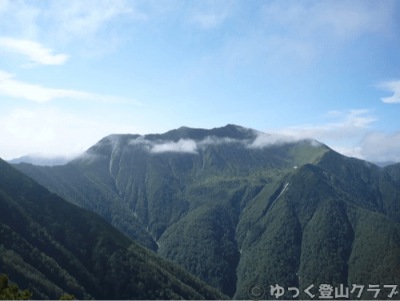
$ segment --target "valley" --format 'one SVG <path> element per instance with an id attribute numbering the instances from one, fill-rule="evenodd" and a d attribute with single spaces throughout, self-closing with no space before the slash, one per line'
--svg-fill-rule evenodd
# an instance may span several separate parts
<path id="1" fill-rule="evenodd" d="M 368 162 L 343 156 L 314 140 L 284 141 L 253 130 L 234 125 L 208 130 L 183 127 L 163 134 L 144 135 L 111 135 L 104 138 L 79 157 L 62 166 L 38 166 L 21 163 L 13 166 L 45 187 L 54 194 L 81 208 L 97 214 L 122 233 L 125 241 L 133 240 L 146 248 L 150 253 L 170 260 L 208 284 L 233 299 L 248 299 L 247 287 L 257 281 L 267 287 L 278 284 L 284 287 L 297 287 L 303 292 L 311 283 L 317 287 L 324 282 L 336 286 L 343 284 L 349 287 L 353 284 L 394 284 L 400 282 L 400 254 L 400 164 L 393 164 L 382 168 Z M 373 299 L 373 292 L 365 292 L 362 298 Z M 292 294 L 287 292 L 280 298 L 291 299 Z M 55 231 L 62 231 L 62 223 L 58 224 Z M 299 298 L 310 298 L 302 292 Z M 130 257 L 124 253 L 122 261 Z M 73 218 L 72 213 L 62 218 Z"/>

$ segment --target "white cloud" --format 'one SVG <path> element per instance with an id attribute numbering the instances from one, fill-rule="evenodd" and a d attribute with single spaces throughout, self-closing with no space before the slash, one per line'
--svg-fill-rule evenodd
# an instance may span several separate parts
<path id="1" fill-rule="evenodd" d="M 362 159 L 368 159 L 367 155 L 363 153 L 363 147 L 359 145 L 361 139 L 370 132 L 370 124 L 377 120 L 371 115 L 369 110 L 361 109 L 360 110 L 338 111 L 331 111 L 324 115 L 324 120 L 331 120 L 320 125 L 312 124 L 283 128 L 278 130 L 267 130 L 266 133 L 259 135 L 257 138 L 249 147 L 261 147 L 289 142 L 293 142 L 302 140 L 306 140 L 314 146 L 319 146 L 317 140 L 326 144 L 343 155 L 356 157 Z"/>
<path id="2" fill-rule="evenodd" d="M 141 146 L 143 148 L 148 151 L 151 151 L 152 147 L 153 147 L 154 143 L 150 141 L 145 139 L 143 136 L 139 136 L 138 138 L 130 140 L 128 144 L 131 145 L 137 146 Z"/>
<path id="3" fill-rule="evenodd" d="M 92 96 L 88 93 L 70 90 L 55 89 L 47 88 L 37 85 L 29 84 L 17 81 L 12 79 L 14 76 L 6 72 L 0 71 L 0 94 L 2 94 L 18 98 L 23 98 L 40 103 L 49 101 L 55 98 L 65 97 L 80 98 L 89 98 Z"/>
<path id="4" fill-rule="evenodd" d="M 240 140 L 227 137 L 222 137 L 208 136 L 202 140 L 198 141 L 190 139 L 181 139 L 177 142 L 169 141 L 150 141 L 141 136 L 135 139 L 133 139 L 128 143 L 131 145 L 140 145 L 145 149 L 153 153 L 172 152 L 180 152 L 197 153 L 201 150 L 203 150 L 208 146 L 212 145 L 231 144 L 239 144 L 250 149 L 268 147 L 273 145 L 299 141 L 304 140 L 315 147 L 321 145 L 316 141 L 311 139 L 307 139 L 284 135 L 273 133 L 275 134 L 269 134 L 258 132 L 256 138 L 252 143 L 250 139 L 242 139 Z"/>
<path id="5" fill-rule="evenodd" d="M 400 162 L 400 131 L 393 134 L 388 134 L 381 132 L 373 132 L 364 136 L 360 144 L 361 150 L 360 152 L 363 157 L 370 161 L 379 162 L 389 161 L 393 161 Z"/>
<path id="6" fill-rule="evenodd" d="M 248 145 L 249 148 L 261 148 L 269 146 L 276 144 L 281 144 L 287 141 L 290 141 L 290 139 L 292 143 L 295 139 L 295 138 L 291 136 L 287 136 L 276 134 L 260 133 L 257 137 L 254 141 L 254 142 Z"/>
<path id="7" fill-rule="evenodd" d="M 41 103 L 47 102 L 57 98 L 70 98 L 88 100 L 104 102 L 123 102 L 128 100 L 114 96 L 107 96 L 72 90 L 59 89 L 55 89 L 43 87 L 39 85 L 35 85 L 22 82 L 11 79 L 15 76 L 4 71 L 0 71 L 0 94 L 18 98 L 22 98 L 36 102 Z M 133 101 L 129 101 L 133 103 L 138 104 L 140 103 Z"/>
<path id="8" fill-rule="evenodd" d="M 383 82 L 377 85 L 379 87 L 388 91 L 393 92 L 393 94 L 391 97 L 387 97 L 381 98 L 382 102 L 387 103 L 400 103 L 400 80 L 395 80 L 397 81 L 391 81 Z"/>
<path id="9" fill-rule="evenodd" d="M 133 133 L 139 131 L 136 127 L 116 122 L 114 120 L 106 119 L 110 116 L 103 116 L 100 121 L 89 115 L 80 116 L 60 110 L 47 108 L 41 106 L 35 109 L 16 109 L 9 112 L 0 111 L 0 140 L 8 142 L 0 144 L 0 157 L 7 160 L 23 156 L 32 153 L 40 153 L 46 156 L 62 156 L 69 157 L 82 153 L 101 139 L 113 132 L 118 133 Z"/>
<path id="10" fill-rule="evenodd" d="M 325 114 L 325 120 L 330 119 L 334 121 L 319 125 L 306 125 L 284 128 L 277 130 L 269 130 L 265 133 L 259 136 L 249 147 L 262 147 L 277 143 L 292 142 L 304 139 L 315 139 L 326 144 L 334 150 L 346 156 L 353 157 L 373 162 L 394 161 L 400 162 L 400 132 L 389 134 L 381 132 L 372 131 L 370 125 L 377 119 L 371 115 L 369 110 L 361 110 L 339 111 L 332 111 Z M 311 143 L 315 140 L 309 140 Z"/>
<path id="11" fill-rule="evenodd" d="M 40 64 L 49 65 L 60 65 L 64 63 L 68 59 L 68 55 L 62 54 L 53 55 L 52 50 L 44 47 L 40 44 L 34 41 L 11 39 L 13 38 L 6 38 L 2 37 L 4 38 L 0 38 L 0 49 L 4 49 L 12 52 L 21 54 L 25 55 L 32 61 Z"/>
<path id="12" fill-rule="evenodd" d="M 332 149 L 346 156 L 354 157 L 372 162 L 385 162 L 389 161 L 400 162 L 400 131 L 393 134 L 389 134 L 381 132 L 370 132 L 361 137 L 359 142 L 355 143 L 353 146 L 349 146 L 329 145 Z"/>
<path id="13" fill-rule="evenodd" d="M 366 158 L 362 153 L 363 149 L 362 148 L 358 146 L 354 147 L 347 147 L 332 145 L 328 146 L 337 152 L 348 157 L 354 157 L 359 159 L 366 160 Z"/>
<path id="14" fill-rule="evenodd" d="M 209 145 L 215 145 L 231 143 L 241 143 L 245 145 L 248 143 L 248 140 L 239 140 L 226 137 L 222 137 L 208 136 L 201 141 L 197 141 L 190 139 L 181 139 L 177 142 L 169 141 L 152 141 L 145 139 L 142 135 L 139 138 L 133 139 L 128 143 L 131 145 L 139 145 L 143 147 L 147 150 L 153 153 L 172 152 L 177 152 L 198 153 L 198 149 L 203 149 Z"/>
<path id="15" fill-rule="evenodd" d="M 151 145 L 152 143 L 151 141 L 147 140 L 142 136 L 139 136 L 138 138 L 130 140 L 128 144 L 131 145 Z"/>
<path id="16" fill-rule="evenodd" d="M 281 145 L 281 144 L 297 142 L 298 141 L 306 139 L 304 138 L 299 136 L 295 136 L 276 133 L 260 133 L 257 137 L 252 143 L 247 145 L 248 148 L 261 148 L 268 147 L 274 145 Z M 313 146 L 317 146 L 320 144 L 319 143 L 313 140 L 307 139 L 306 140 Z"/>
<path id="17" fill-rule="evenodd" d="M 128 23 L 135 21 L 146 20 L 147 16 L 135 7 L 141 1 L 117 0 L 88 0 L 82 1 L 76 0 L 38 1 L 16 0 L 14 1 L 2 1 L 0 8 L 0 21 L 1 35 L 18 38 L 22 40 L 41 41 L 49 41 L 53 45 L 68 45 L 78 49 L 82 53 L 92 55 L 107 52 L 114 49 L 129 38 L 135 27 Z"/>
<path id="18" fill-rule="evenodd" d="M 222 137 L 208 136 L 202 140 L 198 142 L 198 147 L 202 147 L 201 148 L 205 147 L 209 145 L 214 145 L 232 143 L 247 143 L 247 141 L 234 139 L 232 138 L 226 137 Z"/>
<path id="19" fill-rule="evenodd" d="M 299 139 L 305 139 L 310 138 L 320 140 L 331 140 L 342 141 L 345 139 L 351 139 L 358 138 L 367 132 L 371 125 L 369 124 L 377 120 L 373 116 L 367 115 L 370 111 L 362 109 L 363 110 L 338 111 L 334 111 L 327 114 L 329 117 L 337 119 L 336 122 L 331 122 L 320 125 L 305 125 L 293 127 L 289 127 L 278 130 L 272 131 L 271 132 L 276 134 L 295 137 Z"/>
<path id="20" fill-rule="evenodd" d="M 177 142 L 169 142 L 161 144 L 155 144 L 151 150 L 151 152 L 155 153 L 170 152 L 178 152 L 193 153 L 197 153 L 197 145 L 195 141 L 188 139 L 181 139 Z"/>

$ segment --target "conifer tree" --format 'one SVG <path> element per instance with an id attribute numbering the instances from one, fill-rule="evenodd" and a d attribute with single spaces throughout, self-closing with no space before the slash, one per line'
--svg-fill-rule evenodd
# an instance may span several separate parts
<path id="1" fill-rule="evenodd" d="M 74 295 L 67 295 L 69 294 L 65 295 L 59 298 L 61 299 L 58 300 L 74 300 L 75 299 Z"/>
<path id="2" fill-rule="evenodd" d="M 0 300 L 26 300 L 30 299 L 33 295 L 34 294 L 27 290 L 25 290 L 21 293 L 19 290 L 17 285 L 8 285 L 9 278 L 4 274 L 0 276 Z"/>

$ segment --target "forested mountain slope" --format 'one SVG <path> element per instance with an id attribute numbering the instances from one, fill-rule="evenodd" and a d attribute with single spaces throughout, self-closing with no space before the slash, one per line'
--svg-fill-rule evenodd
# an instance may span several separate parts
<path id="1" fill-rule="evenodd" d="M 162 134 L 141 136 L 137 135 L 111 135 L 101 140 L 83 155 L 64 166 L 41 167 L 24 164 L 14 165 L 52 191 L 72 202 L 99 214 L 124 233 L 162 255 L 180 264 L 186 269 L 223 292 L 236 298 L 247 298 L 247 287 L 253 282 L 258 281 L 266 286 L 278 284 L 284 287 L 298 287 L 303 290 L 312 283 L 317 287 L 321 282 L 336 286 L 341 283 L 349 287 L 353 284 L 388 284 L 399 283 L 400 214 L 400 166 L 396 164 L 381 168 L 367 162 L 343 156 L 315 141 L 289 141 L 233 125 L 210 130 L 182 128 Z M 361 298 L 373 298 L 373 292 L 365 292 Z M 289 293 L 281 298 L 293 298 Z M 309 298 L 302 293 L 301 298 Z"/>
<path id="2" fill-rule="evenodd" d="M 0 272 L 6 274 L 23 289 L 28 289 L 34 293 L 34 299 L 58 299 L 66 293 L 71 294 L 80 299 L 225 299 L 224 295 L 187 272 L 179 266 L 162 258 L 153 252 L 141 246 L 121 233 L 96 214 L 68 202 L 39 185 L 31 179 L 0 159 Z"/>

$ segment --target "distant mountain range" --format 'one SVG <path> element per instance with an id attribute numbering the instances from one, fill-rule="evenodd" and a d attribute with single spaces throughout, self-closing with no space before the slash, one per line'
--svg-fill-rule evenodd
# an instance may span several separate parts
<path id="1" fill-rule="evenodd" d="M 29 163 L 34 165 L 47 166 L 63 165 L 67 163 L 73 159 L 73 158 L 66 157 L 60 156 L 45 156 L 41 154 L 30 154 L 25 156 L 24 156 L 7 161 L 8 163 L 12 164 L 25 163 Z"/>
<path id="2" fill-rule="evenodd" d="M 291 141 L 234 125 L 208 130 L 183 127 L 163 134 L 141 135 L 112 135 L 105 137 L 79 157 L 62 166 L 46 167 L 20 163 L 14 166 L 46 188 L 72 203 L 96 213 L 127 236 L 164 257 L 171 260 L 225 294 L 236 299 L 248 299 L 247 290 L 250 284 L 258 282 L 267 287 L 278 284 L 284 288 L 299 287 L 301 299 L 311 298 L 303 291 L 313 283 L 315 296 L 321 283 L 337 287 L 341 284 L 352 289 L 352 284 L 365 285 L 378 285 L 399 284 L 400 277 L 400 164 L 394 164 L 381 168 L 368 162 L 343 156 L 314 140 Z M 361 298 L 372 299 L 375 292 L 365 290 Z M 281 298 L 292 299 L 292 293 L 286 290 Z M 380 299 L 387 297 L 387 292 L 382 289 Z M 356 299 L 355 292 L 349 298 Z"/>
<path id="3" fill-rule="evenodd" d="M 387 161 L 383 162 L 371 162 L 380 167 L 384 167 L 390 165 L 398 163 L 394 161 Z"/>

